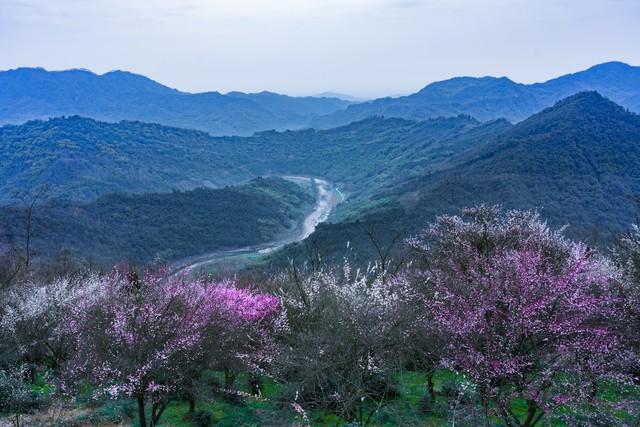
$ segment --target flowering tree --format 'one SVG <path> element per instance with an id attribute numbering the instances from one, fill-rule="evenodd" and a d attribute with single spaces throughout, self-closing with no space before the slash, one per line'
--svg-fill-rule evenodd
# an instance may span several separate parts
<path id="1" fill-rule="evenodd" d="M 278 351 L 274 335 L 283 328 L 284 314 L 280 309 L 280 300 L 272 295 L 266 294 L 256 294 L 246 289 L 239 289 L 226 281 L 211 288 L 212 296 L 218 303 L 206 328 L 202 342 L 203 352 L 203 359 L 200 365 L 216 370 L 222 371 L 225 375 L 224 389 L 229 393 L 237 373 L 244 371 L 252 373 L 261 372 L 271 364 Z"/>
<path id="2" fill-rule="evenodd" d="M 0 326 L 7 338 L 11 341 L 19 356 L 28 361 L 46 365 L 51 368 L 57 368 L 67 355 L 70 343 L 68 335 L 64 333 L 63 323 L 70 313 L 71 308 L 79 304 L 90 304 L 100 295 L 102 280 L 99 276 L 91 275 L 85 277 L 65 278 L 58 279 L 51 283 L 27 283 L 16 286 L 6 293 L 4 308 L 0 322 Z"/>
<path id="3" fill-rule="evenodd" d="M 424 296 L 425 310 L 441 333 L 446 335 L 448 343 L 443 359 L 445 365 L 470 377 L 477 388 L 488 416 L 492 400 L 499 416 L 509 425 L 534 426 L 547 413 L 560 405 L 588 396 L 596 378 L 613 370 L 613 366 L 607 363 L 619 348 L 619 340 L 607 320 L 615 315 L 615 302 L 609 289 L 617 275 L 604 258 L 582 245 L 566 241 L 560 234 L 549 230 L 536 214 L 525 212 L 501 212 L 498 208 L 481 206 L 464 212 L 466 217 L 442 216 L 418 239 L 413 239 L 409 244 L 423 256 L 425 270 L 417 273 L 415 283 Z M 527 412 L 523 420 L 513 412 L 511 405 L 515 399 L 523 399 L 527 405 Z"/>
<path id="4" fill-rule="evenodd" d="M 31 413 L 40 408 L 44 405 L 44 399 L 30 388 L 29 384 L 26 381 L 27 371 L 26 366 L 22 366 L 8 369 L 0 369 L 0 414 L 8 414 L 13 415 L 15 427 L 20 427 L 21 423 L 21 415 Z"/>
<path id="5" fill-rule="evenodd" d="M 150 398 L 152 405 L 149 425 L 156 425 L 166 407 L 170 393 L 178 392 L 190 383 L 194 374 L 205 367 L 204 349 L 213 347 L 207 341 L 215 338 L 215 331 L 224 330 L 244 322 L 256 321 L 275 312 L 277 308 L 277 300 L 236 290 L 229 284 L 206 283 L 201 281 L 187 282 L 181 278 L 148 273 L 142 281 L 134 272 L 127 275 L 116 273 L 104 281 L 103 291 L 99 298 L 86 304 L 77 304 L 66 326 L 66 332 L 74 338 L 76 353 L 67 367 L 68 378 L 74 383 L 84 380 L 96 386 L 95 393 L 114 397 L 121 395 L 134 397 L 138 404 L 140 426 L 146 426 L 145 401 Z M 254 302 L 268 300 L 268 304 L 258 304 Z M 63 383 L 63 389 L 69 384 Z"/>
<path id="6" fill-rule="evenodd" d="M 279 360 L 282 376 L 287 379 L 291 399 L 297 413 L 303 414 L 302 406 L 332 408 L 348 420 L 357 420 L 360 425 L 366 425 L 375 414 L 376 410 L 364 412 L 365 406 L 373 409 L 395 394 L 395 383 L 393 375 L 399 371 L 402 361 L 402 352 L 398 351 L 403 341 L 403 324 L 407 318 L 402 315 L 406 286 L 402 277 L 385 277 L 372 271 L 354 271 L 346 262 L 343 268 L 330 271 L 299 272 L 295 279 L 290 277 L 281 277 L 277 280 L 287 312 L 290 331 L 285 337 L 283 355 Z"/>

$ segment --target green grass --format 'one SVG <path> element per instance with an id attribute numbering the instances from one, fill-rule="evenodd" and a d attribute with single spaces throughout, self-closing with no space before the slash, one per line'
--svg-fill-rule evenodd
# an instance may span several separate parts
<path id="1" fill-rule="evenodd" d="M 427 376 L 424 372 L 404 371 L 397 375 L 397 397 L 389 400 L 379 407 L 373 402 L 366 403 L 363 408 L 365 417 L 375 410 L 370 426 L 388 427 L 400 425 L 405 426 L 448 426 L 449 399 L 444 395 L 450 383 L 462 384 L 463 378 L 448 370 L 439 370 L 433 378 L 437 395 L 434 402 L 427 398 Z M 197 401 L 196 411 L 207 411 L 212 417 L 213 425 L 225 427 L 280 426 L 292 425 L 301 421 L 291 406 L 291 402 L 278 400 L 283 386 L 270 378 L 261 377 L 262 398 L 244 398 L 231 401 L 216 393 L 205 392 L 204 397 Z M 85 389 L 77 399 L 77 408 L 83 410 L 83 414 L 74 420 L 85 425 L 97 425 L 129 424 L 137 426 L 137 409 L 134 401 L 127 399 L 109 400 L 98 402 L 91 399 L 91 390 Z M 189 408 L 188 402 L 172 402 L 164 412 L 159 425 L 166 427 L 198 427 L 188 416 Z M 612 383 L 602 383 L 599 387 L 599 401 L 604 402 L 618 402 L 624 399 L 637 400 L 640 394 L 638 387 L 630 386 L 621 387 Z M 349 422 L 329 410 L 311 409 L 307 414 L 313 426 L 328 427 L 348 426 Z M 569 412 L 569 408 L 559 408 L 554 414 L 545 418 L 547 425 L 558 427 L 567 425 L 558 417 Z M 44 395 L 50 395 L 51 389 L 41 374 L 36 379 L 33 388 Z M 236 391 L 250 393 L 247 375 L 240 375 L 233 386 Z M 512 406 L 513 411 L 524 419 L 527 404 L 522 400 L 515 400 Z M 222 373 L 210 372 L 205 375 L 205 383 L 223 383 Z M 611 414 L 621 421 L 632 422 L 628 415 L 621 410 Z M 491 418 L 491 426 L 504 426 L 499 418 Z M 590 408 L 585 406 L 585 412 L 590 412 Z"/>

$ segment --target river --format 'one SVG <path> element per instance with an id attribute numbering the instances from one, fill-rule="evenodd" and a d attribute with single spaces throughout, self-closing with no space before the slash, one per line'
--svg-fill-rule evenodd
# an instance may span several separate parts
<path id="1" fill-rule="evenodd" d="M 258 258 L 279 249 L 288 244 L 302 241 L 314 232 L 318 224 L 326 221 L 336 205 L 344 200 L 344 195 L 331 183 L 321 178 L 297 176 L 283 176 L 283 178 L 302 185 L 315 185 L 316 200 L 313 209 L 293 231 L 273 241 L 256 245 L 226 250 L 222 250 L 184 259 L 173 264 L 170 269 L 171 274 L 192 275 L 218 268 L 225 268 L 229 270 L 237 269 L 247 265 L 253 259 Z"/>

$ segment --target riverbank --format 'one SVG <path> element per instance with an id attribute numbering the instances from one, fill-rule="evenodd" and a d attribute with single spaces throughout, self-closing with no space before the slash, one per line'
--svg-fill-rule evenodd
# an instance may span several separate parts
<path id="1" fill-rule="evenodd" d="M 273 241 L 262 244 L 226 250 L 217 251 L 186 259 L 177 262 L 170 268 L 171 274 L 193 275 L 211 272 L 234 272 L 252 263 L 257 263 L 265 256 L 289 244 L 304 240 L 314 232 L 318 224 L 327 221 L 335 206 L 343 200 L 343 196 L 339 193 L 334 185 L 327 181 L 316 177 L 290 176 L 283 176 L 282 178 L 296 183 L 302 186 L 309 186 L 316 196 L 316 202 L 310 213 L 306 215 L 303 221 L 290 232 Z"/>

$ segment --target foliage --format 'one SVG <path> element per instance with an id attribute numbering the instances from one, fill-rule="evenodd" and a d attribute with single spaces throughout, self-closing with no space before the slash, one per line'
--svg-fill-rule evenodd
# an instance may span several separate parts
<path id="1" fill-rule="evenodd" d="M 135 398 L 138 404 L 140 426 L 146 425 L 145 400 L 149 397 L 152 403 L 151 426 L 156 424 L 174 393 L 190 385 L 195 372 L 201 372 L 206 366 L 200 365 L 205 348 L 211 348 L 213 343 L 207 345 L 207 340 L 214 339 L 235 327 L 241 327 L 248 323 L 260 323 L 276 314 L 279 300 L 265 295 L 257 295 L 233 288 L 230 284 L 206 283 L 201 281 L 187 282 L 179 277 L 165 277 L 160 274 L 147 273 L 142 281 L 135 273 L 123 274 L 115 271 L 111 277 L 103 278 L 100 296 L 92 301 L 80 301 L 71 308 L 71 314 L 65 325 L 65 332 L 74 339 L 74 354 L 66 368 L 67 379 L 60 384 L 63 391 L 71 391 L 71 386 L 77 386 L 87 382 L 94 385 L 94 396 L 106 396 L 114 398 L 123 395 Z M 237 352 L 237 348 L 224 348 L 220 351 Z M 258 351 L 263 350 L 255 345 L 251 350 Z M 257 328 L 266 335 L 268 331 Z"/>
<path id="2" fill-rule="evenodd" d="M 619 291 L 622 303 L 618 310 L 626 314 L 620 322 L 619 327 L 623 330 L 627 346 L 626 361 L 626 366 L 633 377 L 634 383 L 640 381 L 640 274 L 640 229 L 637 225 L 633 225 L 632 229 L 627 233 L 621 236 L 613 250 L 614 260 L 625 276 Z"/>
<path id="3" fill-rule="evenodd" d="M 65 321 L 68 319 L 70 308 L 79 304 L 90 304 L 100 296 L 102 281 L 97 275 L 90 275 L 71 278 L 61 278 L 46 284 L 32 282 L 22 283 L 13 287 L 6 294 L 2 307 L 4 312 L 0 318 L 0 327 L 5 337 L 11 344 L 11 349 L 19 357 L 26 361 L 40 364 L 54 369 L 59 367 L 60 363 L 65 360 L 69 353 L 71 343 L 70 338 L 64 331 Z"/>
<path id="4" fill-rule="evenodd" d="M 44 398 L 31 389 L 26 380 L 27 372 L 26 366 L 23 365 L 19 367 L 10 369 L 0 369 L 0 414 L 14 414 L 16 427 L 20 427 L 20 415 L 29 414 L 41 408 L 44 404 Z"/>
<path id="5" fill-rule="evenodd" d="M 388 263 L 386 248 L 379 247 L 380 261 L 360 270 L 347 261 L 337 268 L 321 260 L 301 266 L 292 261 L 288 269 L 269 277 L 259 276 L 260 292 L 230 281 L 190 280 L 160 271 L 148 271 L 142 276 L 117 270 L 108 276 L 88 275 L 56 280 L 47 285 L 35 276 L 4 291 L 0 309 L 3 340 L 11 343 L 22 360 L 6 360 L 10 372 L 27 359 L 38 365 L 60 368 L 46 371 L 63 393 L 53 398 L 74 397 L 83 410 L 64 417 L 69 423 L 130 422 L 137 404 L 139 424 L 193 425 L 195 414 L 208 412 L 219 425 L 277 425 L 299 423 L 315 425 L 494 425 L 531 426 L 540 424 L 627 425 L 636 421 L 639 390 L 633 381 L 638 375 L 637 299 L 638 229 L 621 238 L 614 254 L 615 264 L 594 249 L 569 240 L 543 223 L 536 213 L 483 206 L 464 210 L 461 216 L 442 215 L 409 244 L 413 254 L 408 263 Z M 30 378 L 21 371 L 22 388 L 49 394 L 41 376 Z M 5 409 L 12 417 L 21 411 Z M 62 349 L 54 359 L 50 350 Z"/>
<path id="6" fill-rule="evenodd" d="M 455 216 L 442 216 L 418 238 L 411 241 L 411 245 L 424 257 L 427 269 L 416 274 L 416 286 L 423 289 L 425 309 L 429 317 L 447 337 L 447 349 L 443 361 L 447 367 L 469 376 L 478 392 L 488 413 L 492 401 L 497 412 L 508 425 L 535 426 L 545 413 L 573 401 L 586 401 L 596 396 L 592 387 L 599 378 L 616 373 L 615 359 L 621 347 L 620 337 L 610 321 L 618 315 L 613 291 L 617 273 L 605 259 L 583 245 L 569 242 L 540 222 L 536 214 L 524 212 L 500 212 L 498 208 L 482 206 L 464 211 L 466 219 Z M 527 406 L 526 418 L 522 420 L 513 412 L 512 405 L 516 399 L 525 399 Z"/>
<path id="7" fill-rule="evenodd" d="M 291 229 L 292 224 L 299 222 L 314 200 L 306 189 L 289 181 L 277 178 L 259 178 L 241 186 L 218 189 L 199 189 L 183 192 L 137 195 L 108 195 L 88 204 L 53 201 L 34 212 L 35 227 L 31 244 L 34 252 L 42 258 L 54 258 L 63 247 L 77 258 L 108 265 L 125 261 L 138 263 L 159 262 L 220 250 L 252 245 L 270 241 Z M 5 226 L 7 236 L 0 236 L 6 240 L 13 239 L 16 245 L 20 244 L 21 210 L 14 208 L 0 208 L 0 227 Z"/>
<path id="8" fill-rule="evenodd" d="M 279 277 L 275 284 L 280 290 L 284 306 L 287 310 L 290 333 L 285 336 L 284 349 L 278 362 L 281 378 L 288 383 L 282 399 L 293 401 L 300 413 L 304 413 L 303 407 L 312 408 L 332 408 L 345 419 L 367 424 L 377 411 L 376 407 L 397 394 L 394 378 L 395 373 L 401 368 L 402 358 L 398 349 L 403 339 L 403 301 L 408 298 L 402 278 L 386 278 L 371 271 L 354 271 L 347 263 L 338 271 L 298 272 L 294 275 Z"/>

